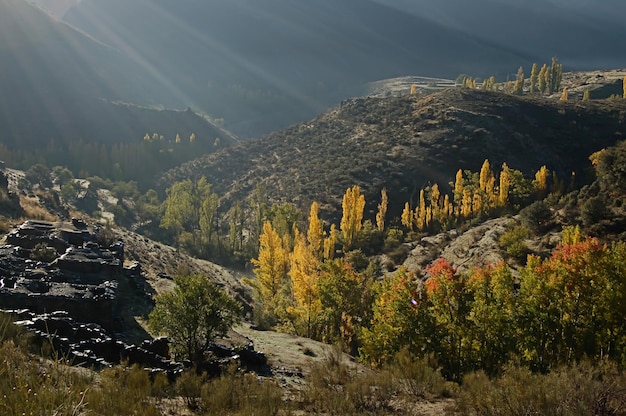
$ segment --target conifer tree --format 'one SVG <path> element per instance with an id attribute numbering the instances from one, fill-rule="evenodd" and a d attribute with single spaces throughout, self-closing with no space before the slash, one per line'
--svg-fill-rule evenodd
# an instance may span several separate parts
<path id="1" fill-rule="evenodd" d="M 351 248 L 358 234 L 362 227 L 362 222 L 365 203 L 365 197 L 360 193 L 360 189 L 357 185 L 347 189 L 342 201 L 343 214 L 340 225 L 344 240 L 344 250 L 347 251 Z"/>
<path id="2" fill-rule="evenodd" d="M 376 217 L 376 222 L 378 231 L 383 232 L 385 227 L 385 218 L 387 210 L 388 204 L 388 199 L 387 192 L 384 187 L 381 192 L 381 201 L 378 207 L 378 211 Z"/>
<path id="3" fill-rule="evenodd" d="M 539 69 L 537 64 L 533 63 L 531 71 L 530 84 L 530 93 L 532 94 L 537 92 L 538 88 Z"/>

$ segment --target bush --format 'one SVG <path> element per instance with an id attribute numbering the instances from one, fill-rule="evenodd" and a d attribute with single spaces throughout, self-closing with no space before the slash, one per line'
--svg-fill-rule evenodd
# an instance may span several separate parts
<path id="1" fill-rule="evenodd" d="M 282 392 L 279 386 L 269 380 L 259 380 L 256 375 L 249 373 L 245 374 L 238 371 L 235 366 L 231 366 L 227 372 L 218 379 L 211 380 L 202 386 L 200 407 L 207 415 L 249 415 L 253 414 L 258 416 L 271 415 L 276 415 L 283 404 L 282 399 Z"/>
<path id="2" fill-rule="evenodd" d="M 581 209 L 581 218 L 584 225 L 588 227 L 598 223 L 604 219 L 607 213 L 606 203 L 599 197 L 592 197 L 586 201 L 583 205 Z"/>
<path id="3" fill-rule="evenodd" d="M 409 352 L 408 348 L 405 347 L 397 353 L 389 370 L 396 380 L 413 398 L 431 399 L 435 397 L 441 397 L 447 394 L 447 383 L 441 374 L 438 368 L 434 357 L 429 356 L 418 358 Z"/>
<path id="4" fill-rule="evenodd" d="M 518 226 L 502 235 L 499 240 L 499 244 L 502 249 L 504 249 L 507 255 L 518 260 L 524 260 L 529 252 L 529 250 L 524 241 L 529 237 L 529 228 L 522 226 Z"/>
<path id="5" fill-rule="evenodd" d="M 468 375 L 464 379 L 458 402 L 458 410 L 465 415 L 570 415 L 625 415 L 626 397 L 623 393 L 626 386 L 626 377 L 617 368 L 614 363 L 604 361 L 593 364 L 587 362 L 569 367 L 562 368 L 547 374 L 534 374 L 530 370 L 517 366 L 509 366 L 501 377 L 491 381 L 482 371 Z"/>
<path id="6" fill-rule="evenodd" d="M 538 234 L 546 230 L 551 223 L 552 217 L 551 211 L 547 203 L 543 201 L 537 201 L 520 211 L 520 217 L 523 224 L 534 233 Z"/>

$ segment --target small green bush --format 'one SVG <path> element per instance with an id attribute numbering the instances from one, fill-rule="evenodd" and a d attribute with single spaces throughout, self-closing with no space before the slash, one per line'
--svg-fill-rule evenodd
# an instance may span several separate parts
<path id="1" fill-rule="evenodd" d="M 530 233 L 529 229 L 524 226 L 518 226 L 500 236 L 499 243 L 500 247 L 505 251 L 507 255 L 518 260 L 524 260 L 529 253 L 529 250 L 524 240 L 528 238 Z"/>

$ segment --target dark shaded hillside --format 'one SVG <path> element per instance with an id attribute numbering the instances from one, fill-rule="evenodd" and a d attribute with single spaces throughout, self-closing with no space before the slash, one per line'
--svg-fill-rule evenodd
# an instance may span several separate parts
<path id="1" fill-rule="evenodd" d="M 228 128 L 238 134 L 250 136 L 282 128 L 294 122 L 310 118 L 347 97 L 361 94 L 364 82 L 414 73 L 455 78 L 459 73 L 481 73 L 485 71 L 505 73 L 525 59 L 511 47 L 499 48 L 428 20 L 365 0 L 316 0 L 301 2 L 282 0 L 184 0 L 83 0 L 67 12 L 63 19 L 100 40 L 125 52 L 166 79 L 194 105 L 217 117 L 224 117 Z"/>
<path id="2" fill-rule="evenodd" d="M 118 111 L 103 104 L 103 100 L 118 100 L 143 104 L 164 103 L 157 81 L 118 51 L 91 38 L 64 23 L 55 20 L 36 7 L 23 0 L 0 0 L 0 98 L 0 136 L 3 144 L 13 147 L 29 148 L 36 147 L 52 138 L 58 141 L 70 142 L 99 135 L 118 136 L 118 140 L 126 140 L 123 130 L 130 126 L 120 126 L 120 122 L 113 113 Z"/>
<path id="3" fill-rule="evenodd" d="M 588 158 L 591 153 L 614 143 L 626 135 L 626 100 L 572 102 L 558 102 L 537 98 L 523 98 L 497 93 L 458 89 L 414 97 L 352 99 L 340 107 L 310 121 L 194 161 L 169 172 L 162 180 L 163 187 L 183 178 L 206 176 L 215 186 L 214 190 L 228 201 L 248 196 L 259 185 L 264 187 L 269 198 L 274 201 L 290 201 L 305 208 L 315 199 L 328 210 L 338 209 L 341 197 L 347 187 L 357 184 L 364 190 L 371 209 L 375 209 L 381 188 L 386 187 L 389 192 L 392 215 L 398 215 L 400 206 L 411 195 L 432 181 L 444 185 L 451 181 L 459 168 L 477 171 L 486 157 L 497 169 L 505 160 L 510 167 L 532 174 L 544 164 L 568 181 L 573 170 L 580 181 L 590 166 Z"/>

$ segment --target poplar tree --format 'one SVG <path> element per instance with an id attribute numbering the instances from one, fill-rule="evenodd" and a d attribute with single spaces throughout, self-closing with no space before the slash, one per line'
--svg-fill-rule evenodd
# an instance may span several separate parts
<path id="1" fill-rule="evenodd" d="M 499 206 L 507 206 L 510 184 L 510 176 L 509 169 L 506 163 L 503 163 L 502 170 L 500 174 L 499 183 Z"/>
<path id="2" fill-rule="evenodd" d="M 312 251 L 315 256 L 319 258 L 322 253 L 323 235 L 323 226 L 320 220 L 318 215 L 319 207 L 318 203 L 314 201 L 311 205 L 310 211 L 309 222 L 309 226 L 307 234 L 307 238 Z"/>
<path id="3" fill-rule="evenodd" d="M 408 202 L 406 202 L 403 210 L 401 216 L 401 224 L 406 227 L 409 231 L 413 231 L 413 211 L 412 211 Z"/>
<path id="4" fill-rule="evenodd" d="M 344 240 L 344 250 L 347 251 L 352 247 L 357 236 L 362 227 L 362 222 L 365 203 L 364 195 L 361 195 L 360 188 L 356 185 L 347 189 L 344 195 L 342 203 L 343 214 L 340 225 Z"/>
<path id="5" fill-rule="evenodd" d="M 282 241 L 279 235 L 273 228 L 270 221 L 263 222 L 263 231 L 260 237 L 260 243 L 258 259 L 252 259 L 256 281 L 255 287 L 267 312 L 275 316 L 276 312 L 275 309 L 279 303 L 279 298 L 287 277 L 287 254 Z"/>
<path id="6" fill-rule="evenodd" d="M 560 96 L 560 101 L 567 101 L 568 99 L 568 91 L 567 87 L 564 87 L 562 93 L 561 98 Z"/>
<path id="7" fill-rule="evenodd" d="M 378 207 L 378 211 L 376 217 L 376 222 L 378 231 L 383 232 L 385 227 L 385 218 L 388 206 L 388 197 L 387 193 L 386 188 L 383 188 L 381 192 L 381 201 Z"/>
<path id="8" fill-rule="evenodd" d="M 536 93 L 538 88 L 538 79 L 539 71 L 537 63 L 533 63 L 531 71 L 530 82 L 530 93 Z"/>
<path id="9" fill-rule="evenodd" d="M 623 98 L 626 98 L 626 75 L 623 80 Z"/>
<path id="10" fill-rule="evenodd" d="M 297 232 L 295 238 L 295 243 L 293 253 L 291 257 L 291 267 L 289 273 L 291 280 L 294 299 L 298 308 L 300 315 L 306 320 L 306 336 L 311 338 L 311 329 L 312 321 L 319 313 L 321 306 L 319 287 L 319 274 L 320 262 L 313 251 L 312 247 L 308 245 L 303 235 Z"/>
<path id="11" fill-rule="evenodd" d="M 559 64 L 557 58 L 553 56 L 552 63 L 550 72 L 551 82 L 551 92 L 555 92 L 559 90 L 561 84 L 563 72 L 563 68 L 562 64 Z"/>
<path id="12" fill-rule="evenodd" d="M 329 232 L 328 237 L 324 238 L 323 246 L 324 252 L 324 260 L 331 260 L 334 258 L 336 241 L 337 241 L 337 232 L 336 225 L 332 224 Z"/>
<path id="13" fill-rule="evenodd" d="M 455 204 L 460 205 L 463 197 L 464 184 L 463 179 L 463 173 L 461 169 L 459 169 L 456 174 L 454 186 L 454 191 L 453 200 Z"/>
<path id="14" fill-rule="evenodd" d="M 517 95 L 522 95 L 523 91 L 524 83 L 524 75 L 523 68 L 520 66 L 518 69 L 517 76 L 513 90 L 513 93 Z"/>
<path id="15" fill-rule="evenodd" d="M 584 101 L 588 101 L 590 98 L 590 93 L 589 89 L 586 89 L 583 94 L 582 100 Z"/>
<path id="16" fill-rule="evenodd" d="M 539 75 L 538 82 L 539 90 L 542 94 L 548 92 L 549 88 L 549 71 L 548 67 L 545 63 L 541 69 Z"/>

